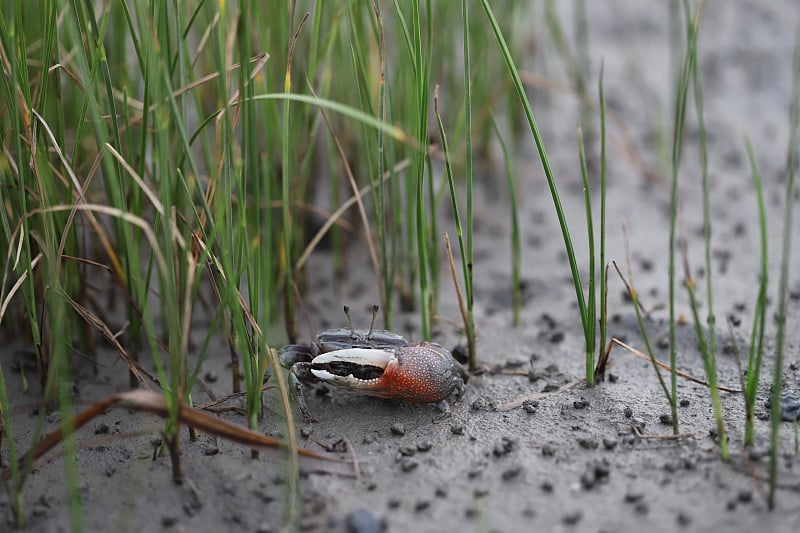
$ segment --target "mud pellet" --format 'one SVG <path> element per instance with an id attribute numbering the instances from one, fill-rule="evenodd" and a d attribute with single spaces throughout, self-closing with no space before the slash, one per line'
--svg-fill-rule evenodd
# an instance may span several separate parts
<path id="1" fill-rule="evenodd" d="M 512 438 L 503 436 L 498 442 L 496 442 L 493 448 L 493 453 L 496 457 L 500 457 L 506 455 L 512 451 L 514 447 L 515 442 Z"/>
<path id="2" fill-rule="evenodd" d="M 410 457 L 415 455 L 416 451 L 415 449 L 407 446 L 401 446 L 398 451 L 402 456 L 406 457 Z"/>
<path id="3" fill-rule="evenodd" d="M 612 450 L 616 447 L 618 443 L 616 439 L 610 438 L 603 438 L 602 441 L 604 448 L 608 450 Z"/>
<path id="4" fill-rule="evenodd" d="M 644 499 L 644 494 L 640 492 L 630 491 L 625 494 L 624 499 L 625 503 L 635 503 L 640 501 Z"/>
<path id="5" fill-rule="evenodd" d="M 394 423 L 390 428 L 390 430 L 393 435 L 400 436 L 405 435 L 406 430 L 405 429 L 404 425 L 399 423 Z"/>
<path id="6" fill-rule="evenodd" d="M 586 490 L 590 490 L 596 484 L 597 480 L 594 470 L 588 469 L 581 474 L 580 479 L 581 486 Z"/>
<path id="7" fill-rule="evenodd" d="M 471 404 L 471 410 L 476 412 L 481 411 L 490 411 L 490 403 L 485 397 L 481 396 L 474 400 Z"/>
<path id="8" fill-rule="evenodd" d="M 382 529 L 380 521 L 373 513 L 365 509 L 359 509 L 348 514 L 345 519 L 346 526 L 349 533 L 379 533 Z"/>
<path id="9" fill-rule="evenodd" d="M 567 525 L 574 525 L 581 521 L 583 514 L 581 510 L 576 510 L 565 514 L 562 518 L 563 523 Z"/>
<path id="10" fill-rule="evenodd" d="M 476 466 L 471 469 L 467 472 L 467 476 L 471 479 L 473 479 L 481 475 L 485 467 L 481 466 Z"/>
<path id="11" fill-rule="evenodd" d="M 432 448 L 432 443 L 429 441 L 420 441 L 416 446 L 417 451 L 424 452 L 430 451 Z"/>
<path id="12" fill-rule="evenodd" d="M 522 405 L 524 411 L 529 414 L 535 414 L 537 411 L 538 406 L 538 402 L 537 402 L 530 400 L 526 400 Z"/>
<path id="13" fill-rule="evenodd" d="M 405 458 L 401 463 L 401 467 L 402 471 L 407 473 L 412 471 L 416 469 L 419 465 L 418 461 L 409 458 Z"/>
<path id="14" fill-rule="evenodd" d="M 577 410 L 581 410 L 584 409 L 590 405 L 589 401 L 588 401 L 583 398 L 580 399 L 573 402 L 573 408 Z"/>
<path id="15" fill-rule="evenodd" d="M 452 433 L 456 435 L 464 435 L 465 431 L 465 426 L 462 424 L 454 424 L 450 426 L 451 433 Z"/>
<path id="16" fill-rule="evenodd" d="M 505 481 L 511 480 L 517 477 L 521 473 L 522 469 L 520 466 L 515 466 L 506 470 L 501 474 L 501 478 Z"/>

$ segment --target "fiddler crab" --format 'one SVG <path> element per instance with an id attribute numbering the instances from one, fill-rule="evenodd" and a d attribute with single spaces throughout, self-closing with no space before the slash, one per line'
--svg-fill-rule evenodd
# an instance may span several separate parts
<path id="1" fill-rule="evenodd" d="M 373 328 L 378 308 L 377 304 L 373 308 L 372 323 L 369 330 L 353 329 L 348 306 L 343 306 L 350 328 L 338 328 L 326 330 L 318 334 L 310 345 L 295 344 L 286 346 L 279 351 L 281 365 L 291 370 L 289 378 L 295 390 L 298 406 L 304 417 L 311 418 L 303 399 L 300 383 L 318 381 L 365 395 L 414 403 L 437 403 L 443 419 L 451 415 L 447 398 L 463 394 L 468 375 L 447 349 L 438 344 L 430 342 L 410 343 L 397 333 Z"/>

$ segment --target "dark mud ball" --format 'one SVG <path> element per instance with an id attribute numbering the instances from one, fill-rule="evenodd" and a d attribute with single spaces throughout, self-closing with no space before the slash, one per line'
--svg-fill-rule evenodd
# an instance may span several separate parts
<path id="1" fill-rule="evenodd" d="M 347 531 L 351 533 L 379 533 L 382 529 L 380 521 L 376 516 L 369 511 L 364 509 L 360 509 L 350 513 L 346 518 Z"/>

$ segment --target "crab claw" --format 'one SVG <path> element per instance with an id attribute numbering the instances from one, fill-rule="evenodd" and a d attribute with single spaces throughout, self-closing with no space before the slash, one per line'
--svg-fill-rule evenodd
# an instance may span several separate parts
<path id="1" fill-rule="evenodd" d="M 332 351 L 315 357 L 310 364 L 310 372 L 321 381 L 368 395 L 417 403 L 440 402 L 456 391 L 461 392 L 464 387 L 463 371 L 447 349 L 435 343 L 423 342 L 390 349 L 351 348 Z"/>

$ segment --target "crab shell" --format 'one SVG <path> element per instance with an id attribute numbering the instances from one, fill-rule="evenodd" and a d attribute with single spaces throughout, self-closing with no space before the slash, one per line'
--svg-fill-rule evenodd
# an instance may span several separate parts
<path id="1" fill-rule="evenodd" d="M 369 348 L 352 348 L 332 351 L 316 356 L 311 362 L 309 370 L 318 380 L 367 395 L 416 403 L 439 402 L 447 398 L 455 392 L 463 392 L 466 375 L 462 367 L 453 357 L 449 350 L 436 343 L 420 342 L 392 348 L 377 349 Z M 333 365 L 341 363 L 366 367 L 374 367 L 384 370 L 380 376 L 370 379 L 360 379 L 352 374 L 340 375 L 330 371 Z"/>

